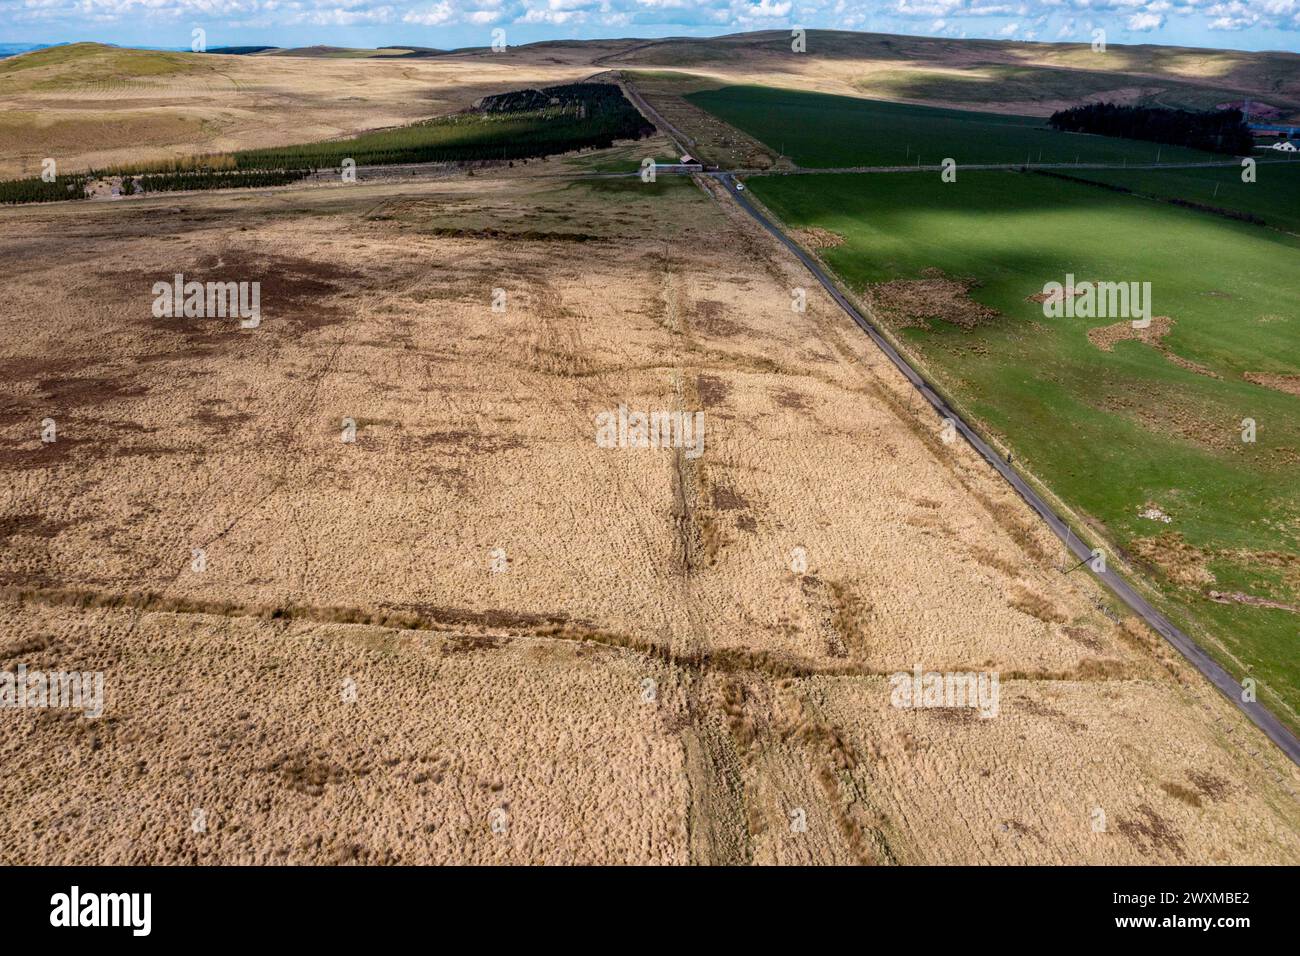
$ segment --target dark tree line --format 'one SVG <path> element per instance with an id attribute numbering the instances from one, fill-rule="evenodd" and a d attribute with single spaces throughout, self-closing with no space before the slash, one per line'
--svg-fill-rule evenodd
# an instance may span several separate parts
<path id="1" fill-rule="evenodd" d="M 0 203 L 23 203 L 60 201 L 84 199 L 87 176 L 79 175 L 59 176 L 52 182 L 47 182 L 39 178 L 33 178 L 0 182 Z"/>
<path id="2" fill-rule="evenodd" d="M 152 192 L 280 186 L 302 179 L 312 174 L 309 169 L 220 171 L 196 170 L 121 176 L 121 195 Z M 93 172 L 59 177 L 52 183 L 37 178 L 0 182 L 0 202 L 9 204 L 86 199 L 86 185 L 109 174 Z"/>
<path id="3" fill-rule="evenodd" d="M 250 170 L 228 171 L 193 170 L 143 175 L 139 177 L 136 188 L 145 193 L 149 192 L 268 187 L 284 185 L 304 178 L 312 174 L 312 170 L 306 169 L 286 170 Z M 131 181 L 131 177 L 124 177 L 124 183 Z"/>
<path id="4" fill-rule="evenodd" d="M 1109 103 L 1093 103 L 1056 112 L 1050 117 L 1049 124 L 1057 130 L 1090 133 L 1176 145 L 1205 151 L 1235 155 L 1249 155 L 1254 149 L 1254 138 L 1240 110 L 1234 109 L 1197 112 L 1154 107 L 1122 106 Z"/>

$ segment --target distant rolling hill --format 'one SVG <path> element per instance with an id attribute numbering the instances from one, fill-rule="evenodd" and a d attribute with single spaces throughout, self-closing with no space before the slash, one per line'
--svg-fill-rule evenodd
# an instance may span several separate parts
<path id="1" fill-rule="evenodd" d="M 265 55 L 283 57 L 305 57 L 354 59 L 423 57 L 440 55 L 441 51 L 428 48 L 404 47 L 384 47 L 376 49 L 350 48 L 321 45 L 281 49 L 276 48 Z"/>
<path id="2" fill-rule="evenodd" d="M 671 38 L 641 42 L 596 58 L 593 63 L 610 67 L 674 70 L 776 86 L 855 94 L 881 99 L 1044 115 L 1064 105 L 1100 99 L 1123 103 L 1141 102 L 1204 110 L 1249 94 L 1290 115 L 1300 115 L 1300 55 L 1287 52 L 1251 52 L 1144 45 L 1109 45 L 1104 52 L 1095 52 L 1088 43 L 1035 43 L 987 40 L 961 40 L 838 31 L 809 30 L 804 53 L 792 53 L 790 31 L 763 31 L 712 38 Z"/>
<path id="3" fill-rule="evenodd" d="M 513 46 L 501 55 L 485 47 L 450 50 L 404 45 L 367 49 L 322 45 L 290 48 L 256 45 L 211 48 L 210 53 L 283 58 L 462 61 L 488 57 L 501 64 L 673 71 L 718 86 L 743 82 L 897 101 L 1041 115 L 1084 101 L 1097 100 L 1205 109 L 1251 97 L 1287 119 L 1300 118 L 1300 55 L 1287 52 L 1251 52 L 1148 45 L 1111 45 L 1103 52 L 1095 52 L 1088 43 L 1036 43 L 990 40 L 965 40 L 826 30 L 806 31 L 806 52 L 793 52 L 790 31 L 770 30 L 707 38 L 556 40 Z M 34 47 L 0 44 L 0 55 L 17 55 Z M 121 48 L 77 43 L 62 48 L 112 50 Z M 118 61 L 113 68 L 130 72 L 129 65 Z"/>
<path id="4" fill-rule="evenodd" d="M 36 50 L 49 48 L 53 44 L 30 44 L 8 43 L 0 43 L 0 59 L 10 57 Z"/>
<path id="5" fill-rule="evenodd" d="M 510 47 L 500 54 L 485 48 L 446 50 L 404 45 L 367 50 L 324 45 L 285 49 L 256 45 L 213 47 L 206 56 L 187 51 L 131 49 L 96 43 L 73 43 L 28 50 L 0 59 L 0 176 L 31 175 L 44 157 L 58 156 L 62 168 L 73 169 L 222 150 L 270 147 L 343 136 L 455 112 L 488 95 L 578 81 L 599 73 L 623 71 L 660 104 L 687 104 L 684 94 L 749 85 L 968 110 L 1042 116 L 1064 107 L 1095 100 L 1201 108 L 1250 99 L 1255 106 L 1271 108 L 1284 121 L 1300 116 L 1300 54 L 1114 45 L 1098 54 L 1087 45 L 941 39 L 813 30 L 806 34 L 806 52 L 793 52 L 789 31 L 765 31 L 711 38 L 556 40 Z"/>
<path id="6" fill-rule="evenodd" d="M 211 54 L 240 55 L 250 55 L 264 53 L 281 49 L 274 46 L 224 46 L 207 49 L 205 52 Z"/>
<path id="7" fill-rule="evenodd" d="M 461 62 L 404 47 L 384 52 L 316 48 L 296 57 L 277 50 L 234 54 L 216 47 L 211 53 L 121 48 L 99 43 L 77 43 L 26 52 L 0 60 L 0 180 L 38 175 L 45 158 L 55 158 L 60 171 L 74 172 L 234 150 L 264 148 L 345 137 L 459 112 L 483 97 L 520 89 L 573 83 L 597 71 L 584 64 L 530 63 L 526 58 L 509 58 L 486 69 L 479 61 Z"/>
<path id="8" fill-rule="evenodd" d="M 13 56 L 0 63 L 0 96 L 26 90 L 45 92 L 75 89 L 90 83 L 110 83 L 127 84 L 183 74 L 208 72 L 211 68 L 202 58 L 188 52 L 123 48 L 104 44 L 79 42 L 37 49 Z"/>
<path id="9" fill-rule="evenodd" d="M 357 59 L 420 58 L 461 61 L 488 58 L 501 62 L 669 71 L 716 86 L 744 82 L 898 101 L 1037 115 L 1093 99 L 1204 110 L 1251 95 L 1287 117 L 1300 117 L 1300 55 L 1284 52 L 1251 52 L 1144 45 L 1111 45 L 1103 52 L 1095 52 L 1088 43 L 1036 43 L 990 40 L 965 40 L 810 29 L 806 34 L 806 52 L 793 52 L 790 31 L 761 31 L 710 38 L 680 37 L 653 39 L 552 40 L 510 47 L 503 55 L 483 46 L 446 51 L 398 45 L 372 50 L 317 46 L 272 51 L 266 55 Z"/>

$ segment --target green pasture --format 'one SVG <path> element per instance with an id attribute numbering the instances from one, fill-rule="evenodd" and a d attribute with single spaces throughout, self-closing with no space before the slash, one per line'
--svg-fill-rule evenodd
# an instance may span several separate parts
<path id="1" fill-rule="evenodd" d="M 940 165 L 945 158 L 953 158 L 959 167 L 964 164 L 1080 162 L 1135 163 L 1221 160 L 1225 157 L 1179 147 L 1115 138 L 1053 131 L 1042 118 L 927 107 L 756 86 L 736 86 L 687 94 L 687 99 L 807 168 L 912 165 Z"/>
<path id="2" fill-rule="evenodd" d="M 1168 597 L 1174 618 L 1213 635 L 1293 712 L 1300 709 L 1300 614 L 1285 610 L 1213 603 L 1208 591 L 1236 591 L 1300 607 L 1300 397 L 1247 381 L 1247 373 L 1300 377 L 1300 240 L 1279 231 L 1085 185 L 1020 172 L 966 172 L 944 184 L 938 174 L 839 174 L 749 178 L 749 188 L 790 227 L 832 229 L 846 241 L 820 254 L 856 293 L 894 279 L 924 280 L 929 269 L 974 282 L 970 297 L 1000 313 L 972 330 L 937 320 L 894 329 L 950 394 L 1015 451 L 1015 457 L 1088 520 L 1096 522 Z M 1124 320 L 1050 318 L 1029 297 L 1069 273 L 1078 280 L 1151 282 L 1153 314 L 1175 320 L 1160 349 L 1137 341 L 1119 341 L 1108 353 L 1089 341 L 1087 329 Z M 1199 565 L 1215 578 L 1188 584 L 1184 573 Z M 1282 180 L 1261 170 L 1260 197 Z M 1242 441 L 1242 420 L 1256 422 L 1255 442 Z M 1171 518 L 1168 523 L 1141 516 L 1152 505 Z M 1196 550 L 1182 557 L 1173 534 Z"/>

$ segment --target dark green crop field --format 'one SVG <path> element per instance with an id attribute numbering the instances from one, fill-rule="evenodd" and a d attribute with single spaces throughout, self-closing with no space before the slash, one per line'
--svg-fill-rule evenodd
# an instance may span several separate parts
<path id="1" fill-rule="evenodd" d="M 697 92 L 686 96 L 690 101 L 806 167 L 840 167 L 938 164 L 950 157 L 958 164 L 1066 162 L 1129 162 L 1222 161 L 1224 157 L 1183 148 L 1108 137 L 1054 131 L 1040 118 L 924 107 L 841 96 L 749 86 Z"/>
<path id="2" fill-rule="evenodd" d="M 1268 225 L 1300 234 L 1300 160 L 1276 161 L 1261 151 L 1254 183 L 1243 182 L 1241 168 L 1193 168 L 1150 170 L 1089 170 L 1067 171 L 1076 176 L 1100 183 L 1126 188 L 1141 195 L 1186 201 L 1248 214 L 1256 217 Z"/>

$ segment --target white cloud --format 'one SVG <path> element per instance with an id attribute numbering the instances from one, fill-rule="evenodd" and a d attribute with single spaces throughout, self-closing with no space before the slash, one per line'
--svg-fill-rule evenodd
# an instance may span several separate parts
<path id="1" fill-rule="evenodd" d="M 1141 13 L 1130 16 L 1126 22 L 1127 29 L 1136 32 L 1147 32 L 1164 27 L 1166 17 L 1158 13 Z"/>
<path id="2" fill-rule="evenodd" d="M 696 32 L 790 27 L 797 21 L 809 29 L 870 29 L 879 31 L 1033 37 L 1087 42 L 1092 29 L 1102 26 L 1116 35 L 1180 30 L 1181 39 L 1199 34 L 1210 40 L 1213 31 L 1300 31 L 1300 0 L 872 0 L 624 0 L 0 0 L 0 22 L 101 23 L 129 22 L 140 25 L 183 20 L 209 26 L 251 25 L 262 28 L 294 23 L 339 27 L 394 23 L 425 27 L 532 24 L 571 28 L 578 24 L 601 24 L 635 36 L 645 26 L 696 28 Z M 1279 38 L 1275 46 L 1295 48 L 1290 38 Z"/>
<path id="3" fill-rule="evenodd" d="M 426 26 L 435 26 L 450 22 L 455 15 L 448 0 L 443 1 L 423 9 L 408 10 L 402 18 L 403 22 Z"/>
<path id="4" fill-rule="evenodd" d="M 775 20 L 783 20 L 789 17 L 793 4 L 788 0 L 741 0 L 737 2 L 733 1 L 730 5 L 733 22 L 739 25 L 750 25 Z"/>

